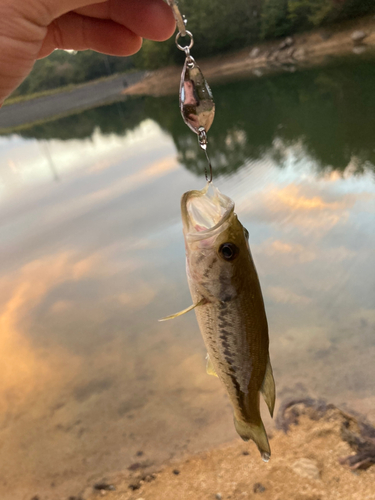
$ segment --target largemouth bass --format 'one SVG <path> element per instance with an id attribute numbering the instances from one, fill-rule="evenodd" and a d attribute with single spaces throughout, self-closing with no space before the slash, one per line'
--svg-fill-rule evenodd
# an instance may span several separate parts
<path id="1" fill-rule="evenodd" d="M 267 436 L 260 414 L 260 392 L 262 393 L 272 417 L 275 403 L 275 386 L 269 356 L 269 341 L 267 320 L 260 285 L 249 247 L 247 230 L 242 226 L 234 212 L 234 202 L 208 183 L 202 191 L 190 191 L 184 194 L 181 201 L 181 206 L 187 261 L 187 274 L 193 305 L 187 309 L 164 319 L 171 319 L 194 309 L 207 350 L 207 372 L 218 377 L 227 390 L 234 412 L 235 429 L 244 441 L 253 440 L 256 444 L 264 461 L 268 461 L 271 453 Z"/>

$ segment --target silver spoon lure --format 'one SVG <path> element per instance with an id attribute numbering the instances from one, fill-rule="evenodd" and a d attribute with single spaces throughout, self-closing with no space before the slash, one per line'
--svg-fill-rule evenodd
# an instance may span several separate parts
<path id="1" fill-rule="evenodd" d="M 215 104 L 213 98 L 212 92 L 201 70 L 190 53 L 190 49 L 193 47 L 194 41 L 192 33 L 186 29 L 186 19 L 181 13 L 178 7 L 176 0 L 166 0 L 173 12 L 175 18 L 178 31 L 175 40 L 177 48 L 185 53 L 186 57 L 181 76 L 181 80 L 179 94 L 179 104 L 183 120 L 193 132 L 197 134 L 200 147 L 205 153 L 207 159 L 209 170 L 205 169 L 205 174 L 207 182 L 211 183 L 213 178 L 213 174 L 211 162 L 207 150 L 208 140 L 207 133 L 212 124 L 215 113 Z M 189 42 L 182 46 L 181 38 Z"/>

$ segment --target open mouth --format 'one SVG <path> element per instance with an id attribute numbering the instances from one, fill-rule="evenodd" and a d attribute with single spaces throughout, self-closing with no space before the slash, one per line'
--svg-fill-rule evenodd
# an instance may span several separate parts
<path id="1" fill-rule="evenodd" d="M 207 184 L 203 190 L 190 191 L 184 194 L 181 201 L 181 208 L 185 234 L 196 239 L 206 238 L 208 234 L 213 232 L 220 227 L 227 220 L 234 210 L 234 202 L 228 197 L 224 195 L 216 188 L 211 184 Z"/>

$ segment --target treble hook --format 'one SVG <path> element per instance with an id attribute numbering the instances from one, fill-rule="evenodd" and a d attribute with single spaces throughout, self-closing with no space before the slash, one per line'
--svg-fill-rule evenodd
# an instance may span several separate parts
<path id="1" fill-rule="evenodd" d="M 205 168 L 205 176 L 206 180 L 208 183 L 212 183 L 213 177 L 213 173 L 211 161 L 209 157 L 206 149 L 204 149 L 205 154 L 208 162 L 209 168 L 210 177 L 208 178 L 207 168 Z"/>

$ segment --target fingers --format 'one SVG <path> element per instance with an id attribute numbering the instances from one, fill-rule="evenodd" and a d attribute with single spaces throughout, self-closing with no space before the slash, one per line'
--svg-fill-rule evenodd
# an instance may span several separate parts
<path id="1" fill-rule="evenodd" d="M 162 0 L 109 0 L 102 3 L 90 5 L 76 10 L 78 13 L 92 17 L 110 19 L 125 26 L 141 37 L 160 41 L 165 40 L 171 36 L 175 29 L 175 21 L 170 7 Z"/>
<path id="2" fill-rule="evenodd" d="M 103 0 L 27 0 L 29 1 L 21 0 L 13 0 L 12 5 L 13 9 L 21 16 L 39 26 L 46 27 L 57 18 L 73 10 L 89 5 L 103 2 Z"/>
<path id="3" fill-rule="evenodd" d="M 156 40 L 164 40 L 168 38 L 172 35 L 175 28 L 175 24 L 171 9 L 163 0 L 27 0 L 12 0 L 12 6 L 19 15 L 38 26 L 46 27 L 56 19 L 72 11 L 90 17 L 112 20 L 128 28 L 139 36 Z"/>
<path id="4" fill-rule="evenodd" d="M 96 19 L 80 15 L 73 13 L 69 13 L 57 19 L 48 26 L 48 31 L 38 56 L 40 58 L 47 56 L 56 48 L 62 49 L 83 50 L 90 49 L 107 54 L 119 56 L 126 56 L 136 53 L 141 47 L 142 43 L 142 39 L 127 28 L 113 21 L 109 20 Z"/>
<path id="5" fill-rule="evenodd" d="M 114 55 L 124 56 L 133 54 L 141 48 L 141 37 L 157 40 L 164 40 L 170 37 L 175 29 L 175 22 L 171 10 L 163 0 L 109 0 L 96 3 L 90 0 L 90 4 L 76 9 L 74 13 L 64 14 L 48 24 L 48 32 L 38 56 L 43 58 L 57 48 L 79 50 L 90 49 Z M 45 3 L 52 2 L 66 5 L 71 4 L 72 0 L 66 0 L 59 2 L 52 0 L 41 0 Z M 82 5 L 86 0 L 74 0 L 78 5 Z"/>
<path id="6" fill-rule="evenodd" d="M 172 35 L 176 28 L 175 21 L 170 7 L 162 0 L 136 0 L 128 3 L 126 10 L 123 9 L 120 1 L 114 1 L 112 11 L 112 19 L 117 22 L 126 26 L 140 36 L 154 40 L 161 41 L 165 40 Z"/>

